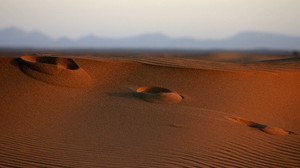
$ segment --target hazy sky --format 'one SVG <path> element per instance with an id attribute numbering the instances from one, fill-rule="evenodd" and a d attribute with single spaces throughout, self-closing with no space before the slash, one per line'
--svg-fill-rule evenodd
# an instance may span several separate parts
<path id="1" fill-rule="evenodd" d="M 227 37 L 242 31 L 246 31 L 251 30 L 281 33 L 300 36 L 300 0 L 0 0 L 0 28 L 6 28 L 12 26 L 18 27 L 27 31 L 38 30 L 54 37 L 67 36 L 67 37 L 76 38 L 86 35 L 93 34 L 98 36 L 119 37 L 124 37 L 146 33 L 155 33 L 160 32 L 173 37 L 190 37 L 204 39 L 210 38 L 214 39 Z"/>

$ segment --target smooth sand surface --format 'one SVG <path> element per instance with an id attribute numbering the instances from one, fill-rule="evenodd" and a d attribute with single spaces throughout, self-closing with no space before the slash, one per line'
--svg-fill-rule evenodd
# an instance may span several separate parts
<path id="1" fill-rule="evenodd" d="M 122 58 L 63 58 L 57 57 L 48 59 L 31 57 L 13 58 L 0 58 L 0 167 L 171 167 L 300 167 L 300 62 L 298 58 L 280 58 L 237 63 L 237 54 L 226 59 L 218 54 L 213 61 L 187 58 L 129 56 Z M 221 61 L 233 59 L 236 61 Z"/>

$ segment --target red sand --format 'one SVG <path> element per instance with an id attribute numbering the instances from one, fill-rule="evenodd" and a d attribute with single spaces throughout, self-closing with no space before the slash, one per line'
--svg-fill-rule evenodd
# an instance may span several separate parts
<path id="1" fill-rule="evenodd" d="M 42 78 L 35 78 L 20 69 L 19 65 L 10 58 L 0 58 L 0 93 L 1 97 L 0 106 L 0 167 L 283 167 L 300 167 L 300 140 L 299 135 L 291 134 L 280 134 L 276 131 L 288 130 L 300 134 L 300 102 L 300 70 L 299 61 L 293 59 L 250 63 L 246 64 L 217 62 L 175 58 L 130 57 L 122 59 L 110 59 L 106 58 L 88 59 L 74 58 L 74 62 L 92 79 L 87 86 L 77 87 L 70 82 L 65 86 L 66 78 L 71 78 L 77 81 L 86 81 L 81 75 L 74 78 L 73 73 L 67 73 L 65 77 L 54 75 L 48 75 L 42 74 Z M 185 97 L 181 101 L 173 104 L 147 102 L 135 96 L 131 88 L 136 88 L 146 86 L 155 86 L 165 88 L 177 93 Z M 251 122 L 264 124 L 270 128 L 278 128 L 272 130 L 273 134 L 242 125 Z M 242 124 L 238 124 L 228 119 L 233 116 L 242 117 Z"/>

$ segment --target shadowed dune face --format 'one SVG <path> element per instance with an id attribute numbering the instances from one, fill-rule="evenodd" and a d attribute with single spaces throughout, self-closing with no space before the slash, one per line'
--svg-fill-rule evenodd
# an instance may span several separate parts
<path id="1" fill-rule="evenodd" d="M 72 59 L 68 58 L 51 57 L 47 56 L 36 57 L 34 56 L 23 56 L 19 58 L 20 62 L 26 64 L 26 65 L 31 67 L 40 72 L 50 74 L 54 74 L 58 73 L 62 70 L 64 69 L 67 70 L 76 70 L 80 69 L 79 67 Z"/>
<path id="2" fill-rule="evenodd" d="M 178 93 L 165 88 L 159 87 L 150 87 L 146 86 L 144 87 L 140 87 L 136 89 L 136 96 L 146 101 L 154 103 L 167 103 L 171 104 L 176 103 L 182 102 L 181 101 L 183 97 L 178 94 Z"/>
<path id="3" fill-rule="evenodd" d="M 90 76 L 82 69 L 76 64 L 76 62 L 69 58 L 65 58 L 45 56 L 38 57 L 34 56 L 22 56 L 18 59 L 20 67 L 24 73 L 34 78 L 51 84 L 64 86 L 71 87 L 83 87 L 88 85 L 91 81 Z"/>
<path id="4" fill-rule="evenodd" d="M 268 125 L 261 124 L 251 121 L 238 117 L 231 117 L 228 119 L 231 119 L 233 121 L 246 126 L 257 129 L 261 131 L 272 135 L 283 136 L 292 135 L 296 135 L 296 133 L 279 128 L 267 126 Z"/>
<path id="5" fill-rule="evenodd" d="M 66 69 L 72 70 L 76 70 L 80 68 L 79 67 L 72 59 L 65 58 L 53 57 L 48 57 L 45 56 L 41 57 L 31 57 L 27 58 L 29 61 L 43 63 L 47 64 L 51 64 L 61 66 L 65 68 Z M 26 58 L 22 58 L 25 60 L 26 60 Z"/>

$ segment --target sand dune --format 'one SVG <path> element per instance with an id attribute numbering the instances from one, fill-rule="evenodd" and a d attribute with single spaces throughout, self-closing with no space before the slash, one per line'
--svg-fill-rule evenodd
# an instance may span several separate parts
<path id="1" fill-rule="evenodd" d="M 24 73 L 36 79 L 52 84 L 71 87 L 84 87 L 88 85 L 91 81 L 89 75 L 81 68 L 70 58 L 62 58 L 47 56 L 23 56 L 18 59 L 20 67 Z"/>
<path id="2" fill-rule="evenodd" d="M 135 93 L 136 96 L 146 101 L 154 103 L 178 103 L 184 98 L 176 92 L 170 90 L 165 88 L 157 87 L 150 87 L 144 86 L 146 87 L 140 87 L 136 89 L 134 93 Z"/>
<path id="3" fill-rule="evenodd" d="M 300 167 L 300 112 L 299 98 L 300 94 L 300 68 L 298 59 L 293 58 L 251 62 L 246 64 L 222 62 L 195 59 L 162 57 L 158 58 L 146 57 L 100 58 L 60 58 L 21 57 L 20 64 L 14 64 L 16 58 L 0 58 L 0 65 L 0 134 L 0 167 L 190 167 Z M 87 78 L 78 71 L 84 70 L 92 82 L 85 86 Z M 133 92 L 140 96 L 135 96 Z"/>
<path id="4" fill-rule="evenodd" d="M 261 124 L 251 121 L 238 117 L 232 117 L 228 118 L 238 123 L 245 125 L 249 127 L 254 128 L 266 133 L 273 135 L 283 136 L 290 135 L 296 135 L 296 133 L 279 128 L 267 126 L 268 125 Z"/>

